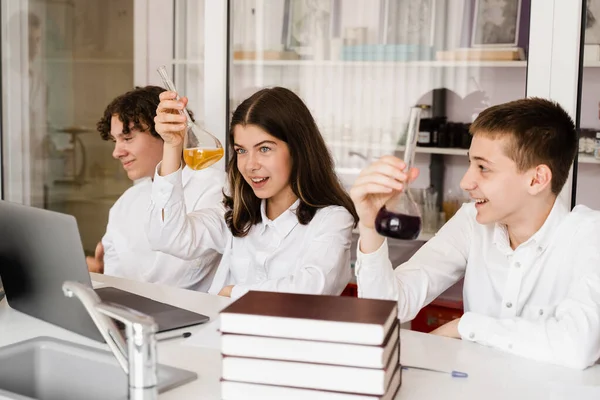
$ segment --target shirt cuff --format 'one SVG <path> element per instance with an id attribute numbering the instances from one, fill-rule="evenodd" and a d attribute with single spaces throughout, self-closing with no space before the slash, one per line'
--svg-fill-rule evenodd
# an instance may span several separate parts
<path id="1" fill-rule="evenodd" d="M 239 285 L 234 285 L 231 291 L 231 296 L 229 296 L 233 299 L 237 299 L 241 297 L 246 294 L 249 290 L 249 289 Z"/>
<path id="2" fill-rule="evenodd" d="M 160 208 L 164 208 L 169 202 L 174 203 L 180 201 L 183 197 L 182 172 L 181 166 L 177 171 L 165 176 L 160 176 L 158 172 L 162 163 L 162 162 L 156 166 L 152 188 L 152 201 Z"/>
<path id="3" fill-rule="evenodd" d="M 380 247 L 375 251 L 371 253 L 366 254 L 360 251 L 360 244 L 361 242 L 359 237 L 356 250 L 357 258 L 355 266 L 355 273 L 357 277 L 363 269 L 370 270 L 374 270 L 383 268 L 387 266 L 389 259 L 388 243 L 386 238 Z"/>
<path id="4" fill-rule="evenodd" d="M 463 340 L 467 340 L 490 346 L 510 352 L 514 352 L 513 342 L 509 334 L 503 331 L 494 318 L 480 314 L 470 312 L 466 312 L 461 318 L 458 327 L 459 334 Z"/>

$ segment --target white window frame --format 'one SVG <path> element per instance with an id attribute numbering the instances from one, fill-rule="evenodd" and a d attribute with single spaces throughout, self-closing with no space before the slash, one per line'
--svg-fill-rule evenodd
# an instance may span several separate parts
<path id="1" fill-rule="evenodd" d="M 28 1 L 1 1 L 1 17 L 2 65 L 2 151 L 0 158 L 3 174 L 0 174 L 0 183 L 3 189 L 3 199 L 29 205 L 30 201 L 30 184 L 29 179 L 31 162 L 30 158 L 29 127 L 29 111 L 27 105 L 29 101 L 29 74 L 21 72 L 29 70 L 28 51 Z M 14 16 L 21 15 L 18 21 Z M 23 45 L 14 46 L 15 42 Z"/>
<path id="2" fill-rule="evenodd" d="M 576 122 L 579 111 L 577 107 L 579 96 L 580 55 L 581 21 L 584 0 L 531 0 L 531 12 L 529 54 L 527 78 L 527 97 L 537 96 L 550 99 L 559 103 L 570 115 Z M 572 168 L 568 179 L 558 199 L 570 208 L 574 194 L 573 187 L 573 171 Z"/>

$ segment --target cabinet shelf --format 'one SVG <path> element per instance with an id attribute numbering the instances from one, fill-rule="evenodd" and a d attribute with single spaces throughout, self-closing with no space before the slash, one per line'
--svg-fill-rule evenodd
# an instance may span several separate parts
<path id="1" fill-rule="evenodd" d="M 253 60 L 233 60 L 233 66 L 240 66 L 273 67 L 429 67 L 433 68 L 444 67 L 475 67 L 479 68 L 488 67 L 525 67 L 528 61 L 336 61 L 324 60 L 320 61 L 310 60 Z"/>
<path id="2" fill-rule="evenodd" d="M 578 155 L 578 162 L 580 163 L 599 164 L 600 164 L 600 159 L 598 159 L 592 156 L 588 155 L 580 155 L 582 154 Z"/>
<path id="3" fill-rule="evenodd" d="M 466 156 L 469 149 L 455 148 L 449 148 L 427 147 L 416 147 L 416 153 L 429 154 L 456 155 L 461 156 Z M 404 146 L 395 146 L 376 144 L 370 144 L 366 146 L 361 145 L 365 150 L 388 151 L 392 150 L 393 152 L 404 151 Z M 352 147 L 352 143 L 333 142 L 327 142 L 327 145 L 333 148 L 347 147 L 351 149 Z"/>
<path id="4" fill-rule="evenodd" d="M 469 149 L 455 148 L 420 147 L 416 147 L 416 153 L 430 154 L 454 155 L 459 156 L 467 156 Z M 600 164 L 600 160 L 590 155 L 585 155 L 579 154 L 578 159 L 578 163 L 595 164 Z M 390 146 L 373 144 L 365 147 L 366 150 L 374 150 L 385 151 L 390 149 Z M 351 148 L 351 143 L 350 145 L 337 142 L 328 143 L 328 145 L 334 148 L 347 146 Z M 397 146 L 393 148 L 394 153 L 404 151 L 404 146 Z"/>
<path id="5" fill-rule="evenodd" d="M 263 60 L 249 59 L 247 60 L 231 60 L 233 66 L 275 67 L 423 67 L 436 68 L 459 67 L 482 68 L 523 68 L 527 66 L 527 61 L 438 61 L 434 60 L 430 61 L 339 61 L 323 60 L 319 61 L 313 60 Z M 202 66 L 204 63 L 204 59 L 173 59 L 170 64 L 177 65 L 197 65 Z M 600 61 L 584 61 L 584 67 L 589 68 L 595 68 L 600 67 Z"/>
<path id="6" fill-rule="evenodd" d="M 434 60 L 426 61 L 340 61 L 322 60 L 318 61 L 314 60 L 262 60 L 251 59 L 247 60 L 232 60 L 234 66 L 280 67 L 423 67 L 436 68 L 459 67 L 482 68 L 523 68 L 527 66 L 527 61 L 438 61 Z M 584 61 L 584 68 L 596 68 L 600 67 L 600 61 Z M 180 64 L 197 64 L 200 62 L 193 60 L 176 60 Z"/>
<path id="7" fill-rule="evenodd" d="M 124 65 L 129 64 L 133 64 L 133 59 L 125 58 L 49 58 L 45 60 L 45 61 L 51 64 L 107 64 L 105 65 L 115 64 Z"/>

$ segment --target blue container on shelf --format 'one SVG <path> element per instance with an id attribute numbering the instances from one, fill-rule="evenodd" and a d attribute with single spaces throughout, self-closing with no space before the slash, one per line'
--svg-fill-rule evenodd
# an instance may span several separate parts
<path id="1" fill-rule="evenodd" d="M 412 45 L 404 44 L 379 44 L 375 45 L 361 45 L 343 46 L 341 55 L 341 59 L 345 61 L 426 61 L 433 60 L 435 55 L 433 46 Z"/>

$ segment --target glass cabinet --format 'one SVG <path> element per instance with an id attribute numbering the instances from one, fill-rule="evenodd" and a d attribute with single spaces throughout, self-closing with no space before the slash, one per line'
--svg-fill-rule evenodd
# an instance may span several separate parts
<path id="1" fill-rule="evenodd" d="M 255 90 L 267 86 L 284 86 L 299 94 L 311 110 L 335 158 L 338 174 L 345 186 L 349 188 L 361 169 L 371 161 L 384 154 L 401 155 L 410 106 L 419 104 L 425 107 L 419 135 L 417 164 L 422 173 L 414 186 L 424 212 L 424 231 L 421 237 L 426 240 L 453 214 L 464 199 L 458 184 L 467 164 L 466 156 L 470 141 L 468 126 L 483 108 L 525 96 L 529 39 L 530 2 L 515 0 L 494 3 L 485 1 L 387 0 L 315 0 L 232 0 L 230 13 L 229 102 L 230 110 Z M 435 207 L 427 207 L 425 203 L 434 201 Z"/>
<path id="2" fill-rule="evenodd" d="M 111 154 L 112 146 L 95 134 L 95 124 L 109 100 L 137 85 L 161 84 L 155 68 L 166 65 L 182 95 L 188 96 L 196 119 L 225 144 L 229 117 L 236 106 L 257 89 L 267 86 L 284 86 L 298 93 L 310 108 L 335 159 L 339 179 L 349 188 L 365 164 L 384 154 L 401 155 L 409 108 L 418 103 L 424 108 L 416 163 L 422 174 L 413 186 L 425 212 L 426 228 L 420 239 L 428 240 L 465 198 L 457 186 L 467 166 L 468 126 L 483 108 L 526 96 L 539 96 L 556 100 L 576 119 L 581 136 L 579 158 L 560 200 L 600 208 L 595 190 L 600 164 L 592 153 L 600 126 L 595 74 L 599 72 L 597 0 L 130 0 L 33 0 L 1 2 L 2 46 L 2 198 L 77 215 L 86 250 L 92 250 L 102 234 L 109 208 L 130 184 Z M 581 23 L 587 24 L 583 40 Z"/>
<path id="3" fill-rule="evenodd" d="M 84 248 L 92 253 L 104 233 L 110 207 L 131 184 L 118 161 L 112 158 L 112 142 L 102 140 L 95 127 L 109 101 L 132 88 L 134 71 L 133 31 L 134 19 L 134 0 L 24 0 L 1 2 L 2 50 L 2 172 L 1 178 L 4 199 L 74 215 L 78 221 Z"/>

